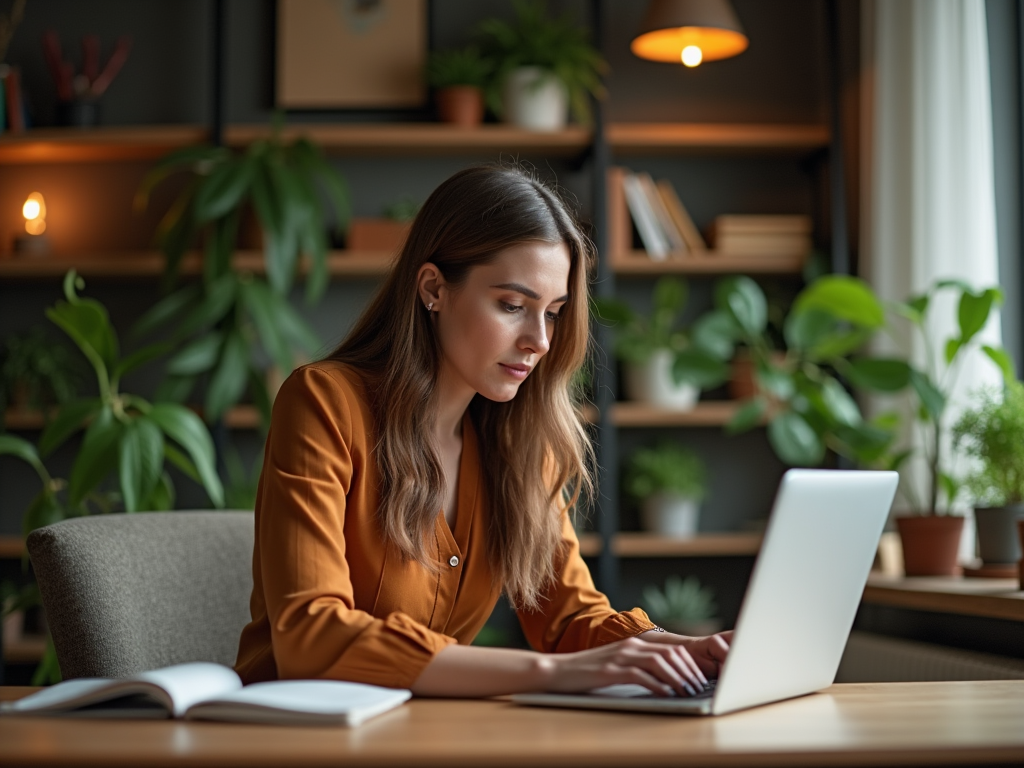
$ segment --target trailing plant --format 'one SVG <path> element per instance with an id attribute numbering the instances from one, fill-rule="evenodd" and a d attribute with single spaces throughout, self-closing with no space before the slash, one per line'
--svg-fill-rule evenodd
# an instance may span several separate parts
<path id="1" fill-rule="evenodd" d="M 487 87 L 495 69 L 494 61 L 483 56 L 477 46 L 468 46 L 464 48 L 441 50 L 431 52 L 427 66 L 427 81 L 432 88 L 441 89 L 456 86 L 468 86 L 483 89 Z"/>
<path id="2" fill-rule="evenodd" d="M 645 362 L 658 350 L 668 350 L 673 354 L 672 374 L 677 384 L 690 383 L 703 388 L 717 386 L 728 379 L 729 367 L 726 363 L 733 349 L 731 336 L 724 341 L 707 326 L 718 321 L 713 318 L 702 317 L 689 329 L 682 327 L 680 321 L 688 296 L 688 285 L 682 280 L 665 277 L 655 283 L 653 298 L 654 312 L 649 318 L 635 312 L 622 300 L 610 298 L 595 299 L 592 308 L 596 318 L 613 324 L 615 335 L 614 349 L 617 357 L 628 362 L 638 364 Z"/>
<path id="3" fill-rule="evenodd" d="M 165 285 L 175 285 L 183 258 L 189 247 L 200 246 L 203 256 L 202 283 L 177 289 L 152 308 L 139 322 L 135 333 L 141 337 L 160 329 L 169 330 L 169 342 L 179 351 L 169 360 L 162 395 L 179 402 L 187 398 L 202 375 L 208 377 L 204 409 L 207 420 L 215 421 L 249 389 L 265 421 L 269 424 L 270 402 L 263 373 L 264 359 L 269 358 L 285 376 L 295 365 L 295 348 L 311 355 L 321 342 L 287 300 L 303 255 L 308 263 L 306 298 L 310 304 L 320 299 L 327 285 L 327 210 L 320 192 L 325 192 L 339 226 L 345 226 L 349 212 L 348 194 L 342 179 L 315 145 L 304 137 L 286 144 L 278 121 L 270 138 L 254 141 L 245 151 L 236 152 L 224 147 L 189 147 L 170 154 L 153 169 L 144 181 L 135 200 L 138 208 L 146 207 L 150 192 L 167 177 L 183 171 L 190 179 L 160 224 L 157 237 L 167 261 Z M 262 230 L 264 277 L 234 267 L 233 260 L 240 220 L 247 206 L 253 210 Z"/>
<path id="4" fill-rule="evenodd" d="M 1024 503 L 1024 384 L 1018 381 L 1009 381 L 1003 389 L 987 388 L 978 392 L 978 404 L 961 415 L 952 430 L 953 447 L 975 461 L 975 466 L 965 479 L 964 485 L 977 505 L 995 507 Z"/>
<path id="5" fill-rule="evenodd" d="M 696 452 L 675 443 L 663 442 L 654 448 L 642 448 L 632 455 L 626 467 L 625 491 L 636 498 L 642 500 L 659 493 L 668 493 L 697 501 L 703 500 L 707 491 L 707 468 Z"/>
<path id="6" fill-rule="evenodd" d="M 81 358 L 75 355 L 66 345 L 54 342 L 41 327 L 35 327 L 24 333 L 12 334 L 7 337 L 0 352 L 0 410 L 15 403 L 36 409 L 42 409 L 68 402 L 75 397 L 84 379 L 84 370 Z"/>
<path id="7" fill-rule="evenodd" d="M 676 575 L 671 575 L 666 580 L 663 590 L 654 585 L 647 585 L 643 591 L 643 607 L 653 621 L 660 623 L 672 623 L 704 621 L 715 618 L 717 610 L 713 592 L 710 588 L 702 586 L 696 576 L 689 576 L 685 580 Z"/>
<path id="8" fill-rule="evenodd" d="M 544 0 L 517 0 L 514 4 L 516 20 L 487 19 L 479 25 L 478 36 L 483 55 L 496 63 L 491 87 L 487 89 L 488 102 L 495 114 L 502 115 L 500 89 L 506 77 L 515 69 L 527 66 L 535 66 L 561 81 L 567 90 L 571 112 L 578 122 L 587 125 L 591 122 L 590 97 L 603 98 L 606 93 L 601 78 L 607 70 L 607 64 L 596 48 L 589 42 L 587 32 L 567 17 L 555 18 L 548 17 Z"/>

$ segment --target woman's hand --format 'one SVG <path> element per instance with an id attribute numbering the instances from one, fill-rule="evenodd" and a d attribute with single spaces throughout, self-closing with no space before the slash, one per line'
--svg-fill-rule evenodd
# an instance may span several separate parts
<path id="1" fill-rule="evenodd" d="M 580 692 L 616 684 L 639 684 L 658 696 L 693 695 L 703 690 L 708 678 L 716 676 L 727 654 L 731 631 L 699 639 L 652 631 L 640 636 L 575 653 L 549 655 L 545 657 L 548 675 L 546 690 L 554 692 Z"/>

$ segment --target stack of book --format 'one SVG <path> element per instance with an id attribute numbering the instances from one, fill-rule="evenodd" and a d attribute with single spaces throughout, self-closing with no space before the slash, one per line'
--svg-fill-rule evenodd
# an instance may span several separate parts
<path id="1" fill-rule="evenodd" d="M 721 215 L 716 218 L 710 228 L 709 235 L 716 251 L 735 256 L 806 256 L 812 250 L 810 217 L 802 215 Z"/>
<path id="2" fill-rule="evenodd" d="M 648 173 L 625 172 L 622 176 L 622 186 L 628 208 L 645 249 L 652 259 L 663 260 L 669 257 L 705 252 L 707 247 L 699 231 L 669 181 L 661 180 L 656 183 Z"/>

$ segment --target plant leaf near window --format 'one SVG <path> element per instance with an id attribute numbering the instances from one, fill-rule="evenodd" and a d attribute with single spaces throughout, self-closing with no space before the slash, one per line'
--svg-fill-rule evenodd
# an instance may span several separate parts
<path id="1" fill-rule="evenodd" d="M 976 405 L 962 414 L 952 429 L 953 447 L 974 461 L 974 466 L 965 479 L 964 485 L 977 506 L 1000 506 L 1024 503 L 1024 384 L 1017 381 L 1008 381 L 1002 390 L 990 387 L 978 392 Z"/>

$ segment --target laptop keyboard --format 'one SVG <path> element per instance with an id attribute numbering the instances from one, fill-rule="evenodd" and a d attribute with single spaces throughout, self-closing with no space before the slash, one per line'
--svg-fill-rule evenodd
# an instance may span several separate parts
<path id="1" fill-rule="evenodd" d="M 655 696 L 652 692 L 642 686 L 633 684 L 620 684 L 598 689 L 592 692 L 596 695 L 611 698 L 654 699 L 665 698 Z M 710 679 L 703 690 L 692 696 L 678 697 L 688 699 L 706 699 L 712 697 L 717 683 L 717 679 Z M 676 698 L 674 692 L 669 698 Z"/>

